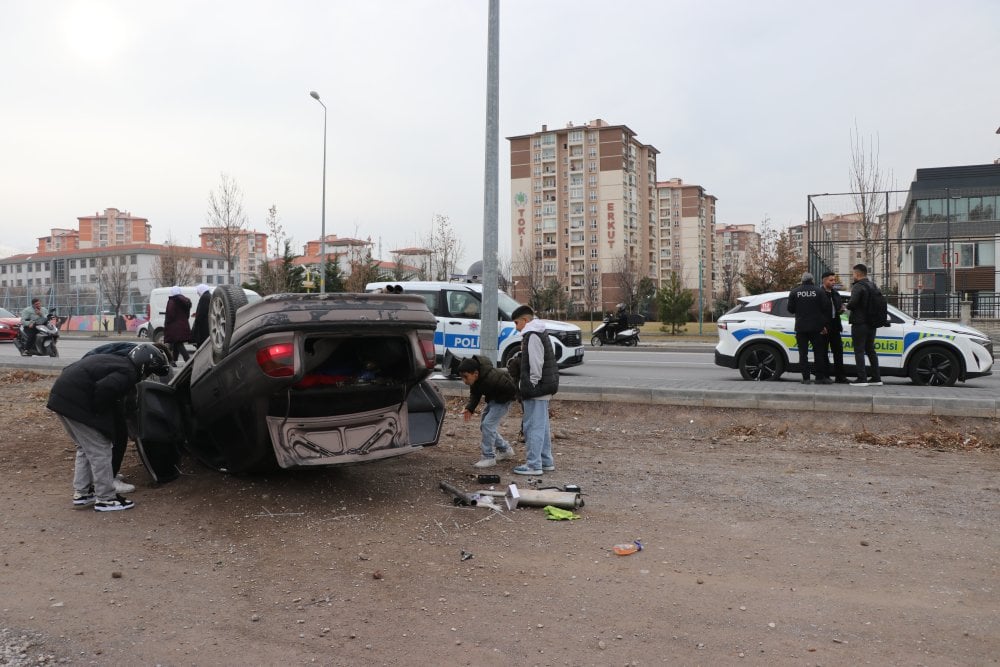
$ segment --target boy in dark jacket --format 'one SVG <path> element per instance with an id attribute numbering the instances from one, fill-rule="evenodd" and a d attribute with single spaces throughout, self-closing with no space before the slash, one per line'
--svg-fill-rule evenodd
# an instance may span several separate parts
<path id="1" fill-rule="evenodd" d="M 138 345 L 125 356 L 110 354 L 97 354 L 85 357 L 65 368 L 52 386 L 47 407 L 58 415 L 69 435 L 76 445 L 73 506 L 93 505 L 96 511 L 113 511 L 130 509 L 135 503 L 116 493 L 112 465 L 113 440 L 116 434 L 116 423 L 122 421 L 123 401 L 139 381 L 154 373 L 161 376 L 169 373 L 169 363 L 165 354 L 155 346 L 147 343 Z"/>
<path id="2" fill-rule="evenodd" d="M 458 371 L 464 383 L 470 387 L 470 397 L 463 414 L 465 421 L 471 420 L 482 397 L 487 401 L 481 416 L 481 458 L 473 467 L 484 468 L 495 466 L 497 462 L 512 458 L 514 454 L 512 445 L 499 434 L 497 427 L 501 419 L 506 415 L 515 396 L 516 386 L 508 373 L 504 370 L 494 368 L 492 362 L 486 357 L 476 355 L 462 360 L 458 367 Z"/>

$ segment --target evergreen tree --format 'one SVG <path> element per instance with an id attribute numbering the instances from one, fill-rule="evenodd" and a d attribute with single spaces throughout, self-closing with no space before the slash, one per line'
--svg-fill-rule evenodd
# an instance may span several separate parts
<path id="1" fill-rule="evenodd" d="M 665 325 L 669 325 L 671 334 L 676 335 L 678 331 L 688 320 L 689 313 L 694 303 L 694 296 L 691 290 L 683 288 L 681 280 L 676 271 L 672 271 L 669 280 L 661 287 L 657 293 L 660 321 Z"/>

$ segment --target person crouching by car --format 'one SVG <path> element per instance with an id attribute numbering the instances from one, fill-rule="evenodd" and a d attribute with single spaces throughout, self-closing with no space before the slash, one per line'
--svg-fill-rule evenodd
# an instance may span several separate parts
<path id="1" fill-rule="evenodd" d="M 816 285 L 812 274 L 807 272 L 802 275 L 802 284 L 790 291 L 787 303 L 788 311 L 795 316 L 795 331 L 803 384 L 811 384 L 808 360 L 809 345 L 813 347 L 816 376 L 816 384 L 832 384 L 833 380 L 829 379 L 826 343 L 827 326 L 830 314 L 830 302 L 824 290 Z"/>
<path id="2" fill-rule="evenodd" d="M 481 458 L 473 467 L 484 468 L 495 466 L 497 462 L 512 458 L 514 454 L 513 446 L 501 436 L 497 429 L 500 422 L 507 413 L 516 393 L 516 388 L 507 370 L 494 368 L 489 358 L 475 355 L 461 361 L 458 367 L 458 372 L 464 383 L 470 387 L 470 397 L 463 413 L 464 420 L 468 421 L 472 418 L 481 399 L 485 399 L 485 404 L 481 416 Z"/>
<path id="3" fill-rule="evenodd" d="M 137 345 L 125 357 L 113 354 L 98 354 L 85 357 L 65 368 L 53 384 L 46 407 L 56 413 L 76 446 L 73 505 L 77 507 L 93 505 L 95 511 L 107 512 L 131 509 L 135 503 L 115 491 L 112 463 L 113 442 L 117 422 L 123 419 L 124 400 L 138 382 L 152 374 L 163 376 L 169 372 L 169 362 L 166 355 L 151 343 Z"/>

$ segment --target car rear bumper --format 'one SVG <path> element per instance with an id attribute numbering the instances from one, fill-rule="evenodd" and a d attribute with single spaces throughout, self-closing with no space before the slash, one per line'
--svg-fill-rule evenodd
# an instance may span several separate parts
<path id="1" fill-rule="evenodd" d="M 716 365 L 734 369 L 738 367 L 738 365 L 735 357 L 731 355 L 725 355 L 716 350 L 715 353 L 715 363 Z"/>

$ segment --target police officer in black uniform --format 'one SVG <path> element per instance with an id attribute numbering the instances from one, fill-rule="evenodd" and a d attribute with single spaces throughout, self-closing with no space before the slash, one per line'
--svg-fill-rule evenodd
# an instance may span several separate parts
<path id="1" fill-rule="evenodd" d="M 799 353 L 803 384 L 811 384 L 808 360 L 808 349 L 812 344 L 817 384 L 832 384 L 833 380 L 829 378 L 827 352 L 827 326 L 830 318 L 831 302 L 825 291 L 815 284 L 813 275 L 807 272 L 802 275 L 802 284 L 790 291 L 787 305 L 789 312 L 795 315 L 796 342 Z"/>

